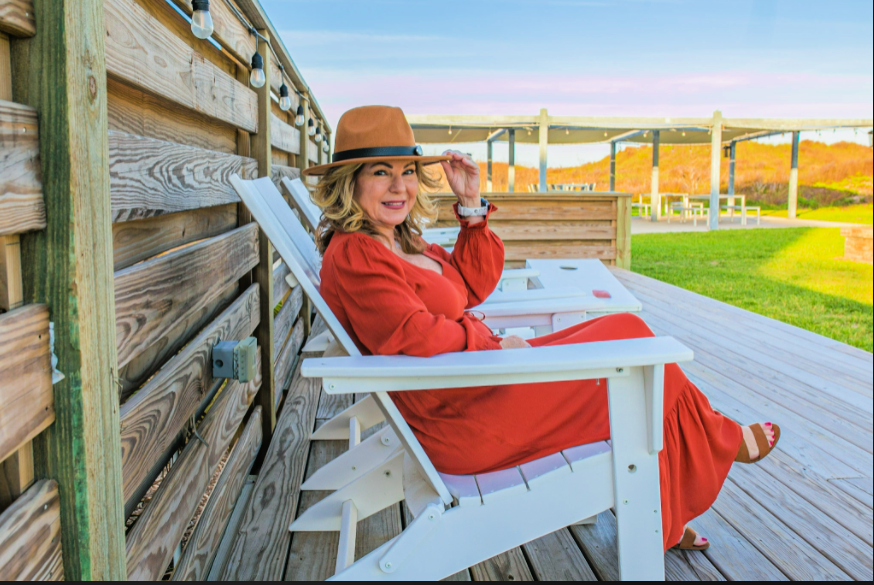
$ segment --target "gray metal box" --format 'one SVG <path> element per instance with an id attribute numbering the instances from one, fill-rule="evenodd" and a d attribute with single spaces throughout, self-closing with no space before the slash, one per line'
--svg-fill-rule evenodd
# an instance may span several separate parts
<path id="1" fill-rule="evenodd" d="M 257 341 L 253 336 L 241 341 L 223 341 L 214 346 L 212 355 L 213 367 L 213 378 L 233 379 L 245 384 L 255 379 L 257 372 Z"/>

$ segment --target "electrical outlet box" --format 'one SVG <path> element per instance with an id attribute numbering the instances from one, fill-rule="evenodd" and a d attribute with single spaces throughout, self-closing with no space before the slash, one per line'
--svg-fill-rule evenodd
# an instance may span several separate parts
<path id="1" fill-rule="evenodd" d="M 242 341 L 223 341 L 214 346 L 212 355 L 213 367 L 213 378 L 233 379 L 243 383 L 247 383 L 253 380 L 256 376 L 257 341 L 253 336 Z"/>

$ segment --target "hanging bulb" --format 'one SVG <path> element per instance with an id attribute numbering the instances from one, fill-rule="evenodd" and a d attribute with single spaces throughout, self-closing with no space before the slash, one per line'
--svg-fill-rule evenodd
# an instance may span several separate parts
<path id="1" fill-rule="evenodd" d="M 682 135 L 684 137 L 686 137 L 686 132 L 683 132 Z"/>
<path id="2" fill-rule="evenodd" d="M 259 89 L 263 87 L 266 83 L 266 76 L 263 67 L 263 58 L 257 51 L 252 58 L 252 70 L 250 76 L 250 83 L 254 88 Z"/>
<path id="3" fill-rule="evenodd" d="M 289 94 L 289 90 L 286 84 L 284 82 L 280 88 L 280 97 L 279 106 L 282 111 L 286 111 L 290 110 L 293 104 L 292 100 Z"/>
<path id="4" fill-rule="evenodd" d="M 570 134 L 569 129 L 566 129 L 566 135 L 569 135 Z"/>
<path id="5" fill-rule="evenodd" d="M 192 32 L 198 39 L 207 39 L 214 33 L 214 24 L 209 9 L 209 0 L 193 0 L 192 5 L 194 11 L 192 16 L 191 27 Z"/>
<path id="6" fill-rule="evenodd" d="M 322 138 L 321 129 L 320 127 L 316 129 L 316 130 L 314 139 L 316 144 L 318 144 L 322 142 Z"/>
<path id="7" fill-rule="evenodd" d="M 294 121 L 295 127 L 302 127 L 305 122 L 304 109 L 302 105 L 298 105 L 296 116 Z"/>
<path id="8" fill-rule="evenodd" d="M 448 131 L 448 134 L 451 135 L 452 135 L 452 131 L 451 126 Z"/>
<path id="9" fill-rule="evenodd" d="M 307 132 L 308 136 L 312 137 L 315 136 L 316 132 L 314 122 L 312 118 L 310 118 L 308 122 L 308 128 Z"/>
<path id="10" fill-rule="evenodd" d="M 322 148 L 323 152 L 328 153 L 330 149 L 328 142 L 328 140 L 327 139 L 322 142 Z"/>

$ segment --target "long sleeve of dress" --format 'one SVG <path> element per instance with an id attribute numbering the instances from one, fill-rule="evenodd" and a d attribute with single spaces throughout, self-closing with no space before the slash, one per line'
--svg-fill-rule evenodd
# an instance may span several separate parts
<path id="1" fill-rule="evenodd" d="M 404 277 L 402 261 L 383 246 L 368 236 L 357 235 L 342 242 L 343 249 L 338 250 L 332 266 L 339 296 L 356 337 L 373 355 L 403 355 L 426 357 L 453 352 L 501 349 L 498 339 L 484 333 L 482 326 L 466 314 L 459 323 L 443 316 L 431 314 Z"/>
<path id="2" fill-rule="evenodd" d="M 470 225 L 469 219 L 458 216 L 457 212 L 458 204 L 456 203 L 453 208 L 462 228 L 451 256 L 440 246 L 431 246 L 430 251 L 441 256 L 460 273 L 468 289 L 469 301 L 467 308 L 475 307 L 483 303 L 495 290 L 503 273 L 505 253 L 502 241 L 488 227 L 488 215 L 485 220 L 475 225 Z M 491 205 L 488 214 L 497 211 L 497 207 Z"/>

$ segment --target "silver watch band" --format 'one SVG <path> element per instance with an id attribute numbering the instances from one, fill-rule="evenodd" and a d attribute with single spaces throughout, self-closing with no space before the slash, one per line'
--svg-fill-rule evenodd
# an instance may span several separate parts
<path id="1" fill-rule="evenodd" d="M 458 215 L 462 217 L 486 217 L 490 208 L 489 202 L 481 197 L 481 206 L 478 208 L 471 208 L 465 207 L 459 204 L 458 207 Z"/>

